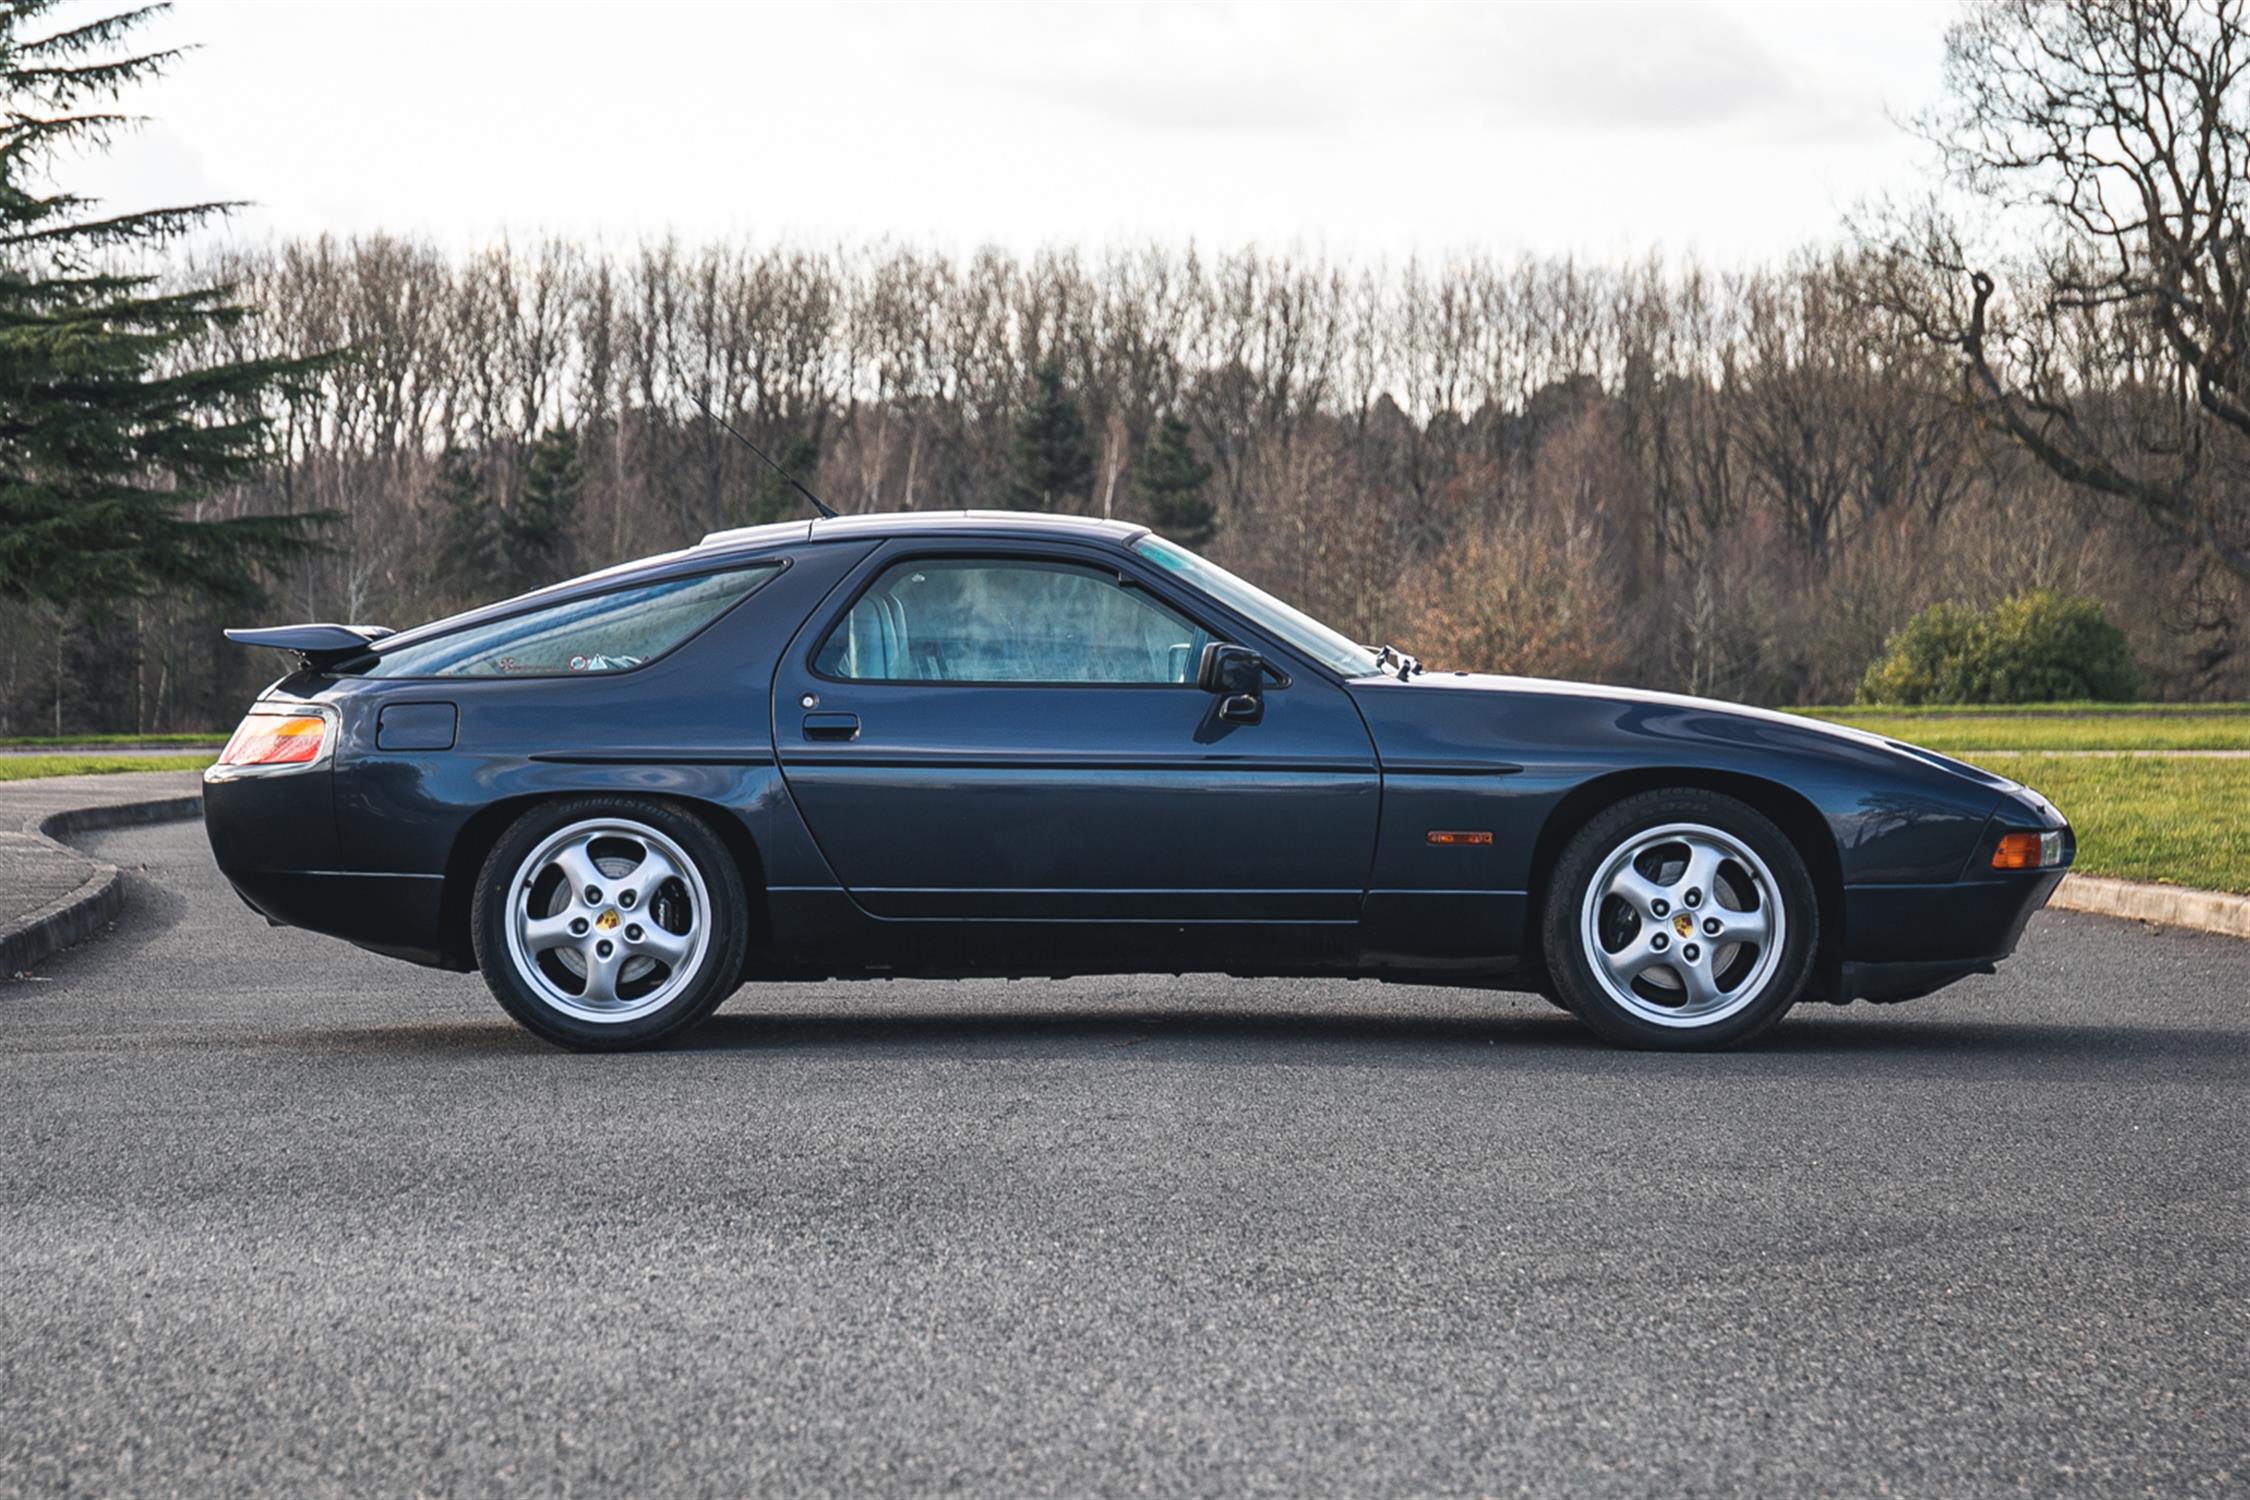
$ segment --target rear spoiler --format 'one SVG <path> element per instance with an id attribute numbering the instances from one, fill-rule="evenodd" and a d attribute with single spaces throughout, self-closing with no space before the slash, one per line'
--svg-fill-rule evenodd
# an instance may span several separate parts
<path id="1" fill-rule="evenodd" d="M 306 666 L 319 669 L 365 654 L 372 643 L 394 633 L 388 627 L 316 623 L 249 629 L 225 629 L 225 637 L 239 644 L 294 652 Z"/>

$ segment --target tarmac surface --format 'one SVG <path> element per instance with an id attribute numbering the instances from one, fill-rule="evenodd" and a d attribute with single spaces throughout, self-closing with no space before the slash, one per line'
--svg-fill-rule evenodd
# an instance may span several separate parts
<path id="1" fill-rule="evenodd" d="M 41 778 L 0 783 L 0 977 L 9 976 L 52 955 L 117 916 L 122 894 L 115 871 L 67 842 L 71 831 L 163 820 L 196 813 L 201 788 L 200 773 L 155 772 Z"/>
<path id="2" fill-rule="evenodd" d="M 473 977 L 428 973 L 261 922 L 232 898 L 192 823 L 93 835 L 89 851 L 132 872 L 118 925 L 0 992 L 0 1494 L 1715 1494 L 2243 1494 L 2250 1472 L 2250 944 L 2075 915 L 2043 915 L 2004 971 L 1904 1007 L 1803 1010 L 1754 1051 L 1682 1058 L 1613 1051 L 1535 999 L 1456 990 L 1189 977 L 1056 983 L 809 985 L 744 991 L 691 1043 L 649 1055 L 574 1057 L 515 1030 Z"/>

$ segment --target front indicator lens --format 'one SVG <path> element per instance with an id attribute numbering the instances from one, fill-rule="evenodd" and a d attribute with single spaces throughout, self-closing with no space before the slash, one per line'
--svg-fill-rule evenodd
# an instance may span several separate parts
<path id="1" fill-rule="evenodd" d="M 318 715 L 281 716 L 268 714 L 253 714 L 244 719 L 217 760 L 221 766 L 289 765 L 308 764 L 320 758 L 326 731 L 326 720 Z"/>
<path id="2" fill-rule="evenodd" d="M 2046 868 L 2060 864 L 2063 856 L 2063 834 L 2059 831 L 2013 832 L 2005 834 L 2000 838 L 1991 858 L 1992 868 L 2004 870 L 2025 870 Z"/>

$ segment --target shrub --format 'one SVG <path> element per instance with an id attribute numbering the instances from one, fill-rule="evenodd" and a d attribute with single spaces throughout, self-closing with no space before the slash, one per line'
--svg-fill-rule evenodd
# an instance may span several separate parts
<path id="1" fill-rule="evenodd" d="M 1983 613 L 1952 603 L 1936 603 L 1917 614 L 1890 641 L 1883 657 L 1870 666 L 1860 684 L 1859 701 L 1870 703 L 2009 703 L 2130 699 L 2136 690 L 2136 673 L 2126 638 L 2097 600 L 2062 596 L 2044 589 L 2018 593 Z"/>
<path id="2" fill-rule="evenodd" d="M 1974 655 L 1979 613 L 1956 604 L 1941 602 L 1921 610 L 1888 641 L 1884 654 L 1865 670 L 1857 693 L 1861 702 L 1904 704 L 1959 701 L 1965 662 Z"/>

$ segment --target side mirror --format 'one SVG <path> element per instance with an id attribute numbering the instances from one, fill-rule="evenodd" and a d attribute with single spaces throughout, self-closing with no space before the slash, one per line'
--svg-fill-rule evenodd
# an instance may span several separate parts
<path id="1" fill-rule="evenodd" d="M 1202 690 L 1220 696 L 1219 717 L 1230 721 L 1255 723 L 1262 717 L 1262 693 L 1265 665 L 1259 653 L 1248 647 L 1223 643 L 1211 643 L 1204 648 L 1198 665 L 1197 684 Z"/>
<path id="2" fill-rule="evenodd" d="M 1198 664 L 1197 685 L 1206 692 L 1223 695 L 1256 694 L 1261 690 L 1264 668 L 1263 658 L 1253 648 L 1223 643 L 1211 643 L 1204 647 Z"/>

